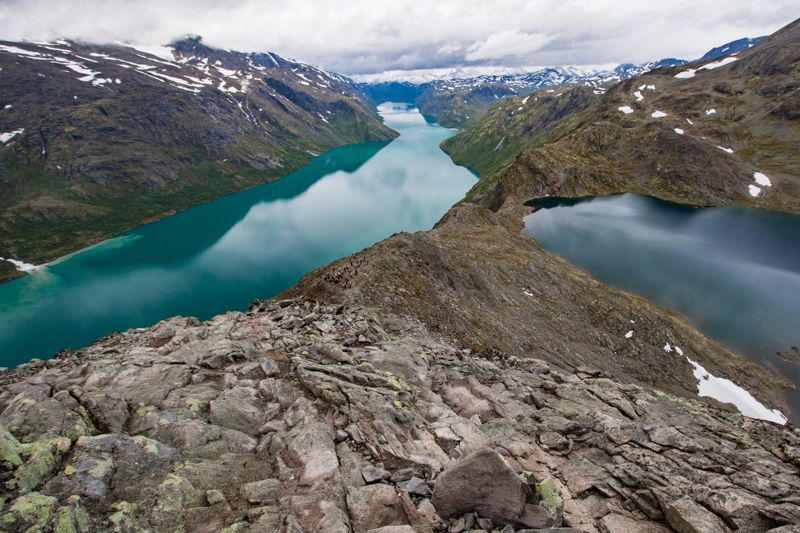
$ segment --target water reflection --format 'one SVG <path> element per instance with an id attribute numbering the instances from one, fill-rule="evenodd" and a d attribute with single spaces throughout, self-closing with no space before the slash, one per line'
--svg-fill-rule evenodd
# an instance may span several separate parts
<path id="1" fill-rule="evenodd" d="M 631 195 L 622 195 L 540 210 L 525 219 L 526 231 L 546 247 L 587 270 L 604 282 L 629 290 L 682 313 L 700 330 L 743 354 L 768 365 L 775 365 L 800 387 L 800 365 L 784 361 L 775 353 L 800 345 L 800 217 L 741 208 L 695 209 Z M 792 393 L 789 404 L 796 415 L 800 413 L 800 395 Z"/>
<path id="2" fill-rule="evenodd" d="M 388 124 L 402 135 L 390 143 L 374 143 L 340 148 L 316 158 L 308 166 L 276 182 L 242 193 L 225 197 L 146 226 L 59 261 L 40 273 L 0 286 L 0 352 L 3 365 L 15 364 L 34 356 L 46 356 L 63 347 L 80 347 L 111 331 L 146 325 L 176 314 L 206 317 L 232 309 L 242 309 L 254 298 L 272 296 L 296 282 L 304 273 L 342 256 L 349 255 L 396 232 L 428 229 L 474 184 L 475 178 L 468 170 L 455 166 L 437 145 L 454 132 L 426 122 L 416 109 L 404 104 L 387 104 L 378 108 Z"/>

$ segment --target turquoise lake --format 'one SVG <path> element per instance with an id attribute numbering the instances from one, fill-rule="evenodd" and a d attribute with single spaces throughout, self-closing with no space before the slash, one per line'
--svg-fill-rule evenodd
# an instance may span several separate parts
<path id="1" fill-rule="evenodd" d="M 633 292 L 682 314 L 702 332 L 750 359 L 777 369 L 800 387 L 800 350 L 800 217 L 761 210 L 736 207 L 700 209 L 627 194 L 579 201 L 548 201 L 538 204 L 543 208 L 525 218 L 525 231 L 545 247 L 586 270 L 603 282 Z M 786 395 L 796 421 L 800 418 L 800 394 L 795 390 Z"/>
<path id="2" fill-rule="evenodd" d="M 334 149 L 312 160 L 308 165 L 275 182 L 197 206 L 153 224 L 149 224 L 62 259 L 26 277 L 0 285 L 0 365 L 10 367 L 35 357 L 46 358 L 61 349 L 82 347 L 111 332 L 146 326 L 174 315 L 194 316 L 203 319 L 231 310 L 244 310 L 253 299 L 271 297 L 294 284 L 306 273 L 336 259 L 358 251 L 397 232 L 427 230 L 474 185 L 477 178 L 465 168 L 456 166 L 439 148 L 440 142 L 455 133 L 427 120 L 411 105 L 386 103 L 378 108 L 387 125 L 400 132 L 400 137 L 388 143 L 360 144 Z"/>

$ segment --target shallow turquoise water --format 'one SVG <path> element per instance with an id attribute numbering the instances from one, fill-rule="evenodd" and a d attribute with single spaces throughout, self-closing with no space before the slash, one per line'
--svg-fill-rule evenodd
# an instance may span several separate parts
<path id="1" fill-rule="evenodd" d="M 405 104 L 385 104 L 379 108 L 387 124 L 402 135 L 389 143 L 361 144 L 335 149 L 312 160 L 307 166 L 275 182 L 241 193 L 224 197 L 132 231 L 61 260 L 32 275 L 0 285 L 0 365 L 12 366 L 34 357 L 48 357 L 60 349 L 81 347 L 110 332 L 148 325 L 174 315 L 196 316 L 202 319 L 230 310 L 243 310 L 253 299 L 270 297 L 293 285 L 302 275 L 333 260 L 356 252 L 397 232 L 429 229 L 476 181 L 474 174 L 453 164 L 437 145 L 455 132 L 427 122 L 417 110 Z"/>
<path id="2" fill-rule="evenodd" d="M 548 202 L 551 206 L 526 217 L 526 231 L 545 247 L 588 271 L 601 281 L 637 293 L 650 300 L 680 312 L 701 331 L 749 358 L 777 368 L 800 388 L 800 363 L 787 362 L 776 354 L 800 346 L 800 217 L 754 209 L 734 208 L 696 209 L 632 195 L 621 195 L 584 201 Z M 800 394 L 794 392 L 787 395 L 795 420 L 800 419 Z"/>

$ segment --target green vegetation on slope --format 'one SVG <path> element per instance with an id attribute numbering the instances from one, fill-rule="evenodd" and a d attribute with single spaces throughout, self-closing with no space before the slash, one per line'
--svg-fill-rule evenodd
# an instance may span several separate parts
<path id="1" fill-rule="evenodd" d="M 635 79 L 626 80 L 597 95 L 581 87 L 546 95 L 535 93 L 523 104 L 517 97 L 494 107 L 474 126 L 442 144 L 455 162 L 477 170 L 482 178 L 467 199 L 495 207 L 512 197 L 521 202 L 545 196 L 579 196 L 632 192 L 695 205 L 717 205 L 736 204 L 800 213 L 800 23 L 795 22 L 760 44 L 738 55 L 732 63 L 712 69 L 699 70 L 700 64 L 658 69 Z M 756 171 L 768 175 L 773 186 L 761 186 L 756 197 L 751 193 Z M 694 77 L 675 77 L 688 69 L 696 70 Z"/>
<path id="2" fill-rule="evenodd" d="M 24 128 L 24 132 L 0 146 L 0 185 L 5 193 L 0 198 L 0 257 L 12 257 L 32 263 L 45 262 L 189 206 L 273 180 L 301 167 L 314 155 L 343 144 L 388 140 L 396 136 L 363 101 L 363 94 L 349 79 L 273 56 L 222 51 L 205 47 L 196 39 L 176 44 L 176 61 L 171 63 L 122 47 L 67 44 L 59 54 L 93 69 L 107 82 L 97 84 L 78 79 L 76 73 L 63 68 L 51 49 L 29 43 L 16 43 L 0 51 L 0 103 L 12 105 L 0 114 L 0 133 Z M 12 53 L 22 45 L 27 54 Z M 0 280 L 10 277 L 4 268 Z"/>

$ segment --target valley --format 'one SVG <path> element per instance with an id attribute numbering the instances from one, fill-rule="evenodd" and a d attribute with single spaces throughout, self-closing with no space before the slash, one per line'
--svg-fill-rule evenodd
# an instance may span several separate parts
<path id="1" fill-rule="evenodd" d="M 581 71 L 553 68 L 415 83 L 365 83 L 271 53 L 239 53 L 187 36 L 166 48 L 70 41 L 0 41 L 0 114 L 0 182 L 8 192 L 0 205 L 0 253 L 3 276 L 27 275 L 0 285 L 0 356 L 0 413 L 0 530 L 12 532 L 387 533 L 790 533 L 800 528 L 800 436 L 797 231 L 800 201 L 800 19 L 762 39 L 742 38 L 714 48 L 694 62 L 672 59 Z M 564 45 L 553 36 L 507 29 L 468 43 L 442 41 L 399 57 L 402 63 L 430 54 L 431 69 L 448 54 L 461 53 L 465 64 L 510 48 L 516 58 Z M 409 25 L 364 18 L 363 36 L 396 42 Z M 340 61 L 368 62 L 373 49 L 349 57 L 341 41 L 324 43 Z M 303 46 L 312 46 L 326 29 L 303 33 Z"/>

